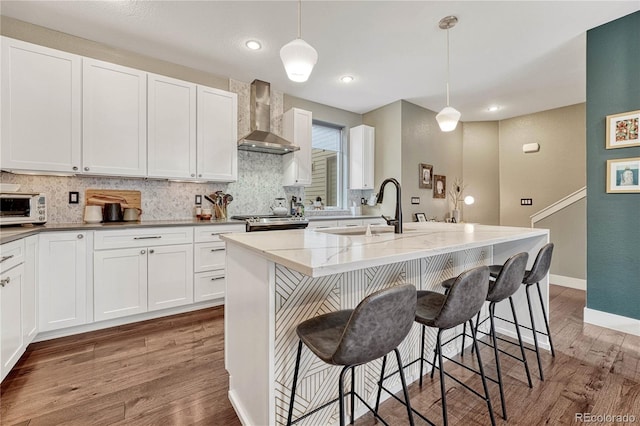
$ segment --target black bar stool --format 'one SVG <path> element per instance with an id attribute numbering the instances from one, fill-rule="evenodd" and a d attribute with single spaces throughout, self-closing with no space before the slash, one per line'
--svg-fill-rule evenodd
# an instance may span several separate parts
<path id="1" fill-rule="evenodd" d="M 484 396 L 455 377 L 444 371 L 441 336 L 444 331 L 469 322 L 472 327 L 472 319 L 481 309 L 487 296 L 489 284 L 489 271 L 487 266 L 481 266 L 464 272 L 452 280 L 450 289 L 446 295 L 437 292 L 427 291 L 418 291 L 415 321 L 422 325 L 421 349 L 420 358 L 413 361 L 405 366 L 406 368 L 415 363 L 420 361 L 420 386 L 422 386 L 422 379 L 424 362 L 430 363 L 425 358 L 424 351 L 426 326 L 438 328 L 436 344 L 436 352 L 439 358 L 439 365 L 442 409 L 444 425 L 448 425 L 445 383 L 444 379 L 445 375 L 486 401 L 492 425 L 496 425 L 479 350 L 476 350 L 479 371 L 474 370 L 453 360 L 446 358 L 480 375 L 483 382 Z M 397 372 L 384 376 L 384 360 L 376 404 L 377 411 L 382 390 L 391 393 L 382 385 L 383 381 Z M 433 425 L 425 416 L 413 410 L 422 419 Z M 473 333 L 473 344 L 477 346 L 475 335 Z M 435 361 L 431 364 L 435 369 Z M 393 398 L 399 399 L 392 394 Z"/>
<path id="2" fill-rule="evenodd" d="M 534 342 L 534 349 L 527 347 L 524 348 L 536 352 L 538 368 L 539 368 L 540 379 L 544 381 L 537 337 L 538 333 L 548 337 L 552 356 L 555 357 L 555 353 L 552 341 L 548 319 L 544 304 L 543 298 L 539 283 L 549 272 L 554 245 L 553 243 L 548 243 L 541 248 L 537 255 L 531 270 L 526 270 L 522 283 L 525 287 L 526 294 L 531 324 L 531 327 L 521 325 L 519 326 L 532 331 Z M 545 324 L 546 332 L 536 330 L 529 290 L 534 283 L 536 285 Z M 491 277 L 497 277 L 502 269 L 502 265 L 493 265 L 489 267 Z M 506 322 L 514 324 L 513 320 L 510 320 L 496 316 L 496 317 Z"/>
<path id="3" fill-rule="evenodd" d="M 299 324 L 296 330 L 299 339 L 287 425 L 293 424 L 338 401 L 340 414 L 340 426 L 345 425 L 344 406 L 344 377 L 347 370 L 351 369 L 351 390 L 345 394 L 350 396 L 351 414 L 351 425 L 354 421 L 355 396 L 384 424 L 388 425 L 377 413 L 377 409 L 371 408 L 363 398 L 355 392 L 355 367 L 385 356 L 393 350 L 398 364 L 402 372 L 402 361 L 397 347 L 407 336 L 412 326 L 416 308 L 416 288 L 412 285 L 400 285 L 373 293 L 360 302 L 354 310 L 343 310 L 314 317 Z M 339 379 L 339 396 L 293 421 L 292 419 L 296 386 L 303 342 L 318 358 L 329 364 L 343 366 Z M 410 425 L 414 425 L 404 374 L 400 376 Z"/>
<path id="4" fill-rule="evenodd" d="M 503 418 L 507 421 L 507 414 L 499 356 L 500 352 L 515 359 L 523 363 L 525 370 L 529 387 L 532 388 L 532 383 L 518 323 L 515 309 L 512 297 L 519 287 L 523 279 L 528 258 L 528 253 L 524 252 L 510 257 L 504 264 L 495 280 L 489 280 L 489 288 L 486 300 L 490 302 L 489 307 L 489 317 L 479 322 L 480 312 L 477 315 L 475 330 L 471 324 L 471 334 L 475 337 L 476 332 L 486 333 L 479 330 L 479 326 L 488 318 L 490 321 L 490 331 L 488 334 L 492 339 L 492 343 L 480 342 L 493 347 L 497 373 L 497 381 L 489 377 L 486 377 L 499 385 Z M 506 299 L 509 299 L 521 353 L 521 358 L 499 349 L 497 343 L 498 339 L 495 330 L 495 304 Z M 442 286 L 449 292 L 454 282 L 453 278 L 443 282 Z M 462 335 L 466 335 L 466 323 Z M 436 355 L 434 353 L 434 364 Z M 471 351 L 473 352 L 475 344 Z M 431 374 L 433 377 L 433 370 Z"/>

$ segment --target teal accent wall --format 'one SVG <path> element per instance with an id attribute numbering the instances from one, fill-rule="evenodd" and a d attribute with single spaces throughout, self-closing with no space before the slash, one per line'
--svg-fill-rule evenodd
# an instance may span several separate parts
<path id="1" fill-rule="evenodd" d="M 636 12 L 588 31 L 587 36 L 587 107 L 586 111 L 587 139 L 587 308 L 640 320 L 640 193 L 624 194 L 606 194 L 606 163 L 608 159 L 640 157 L 640 147 L 633 147 L 605 150 L 605 120 L 607 115 L 636 110 L 640 110 L 640 12 Z"/>

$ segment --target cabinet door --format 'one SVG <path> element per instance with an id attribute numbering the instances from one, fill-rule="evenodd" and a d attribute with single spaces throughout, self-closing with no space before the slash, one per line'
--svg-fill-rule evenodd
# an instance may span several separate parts
<path id="1" fill-rule="evenodd" d="M 202 86 L 197 86 L 197 178 L 210 181 L 218 181 L 229 182 L 237 180 L 237 94 Z"/>
<path id="2" fill-rule="evenodd" d="M 162 246 L 149 249 L 148 262 L 148 301 L 149 311 L 158 310 L 193 303 L 193 244 L 183 244 L 185 245 Z"/>
<path id="3" fill-rule="evenodd" d="M 24 273 L 24 278 L 22 288 L 22 328 L 24 343 L 25 346 L 32 342 L 37 333 L 37 262 L 38 236 L 31 236 L 25 239 L 25 250 Z"/>
<path id="4" fill-rule="evenodd" d="M 146 133 L 147 125 L 146 104 L 146 73 L 141 71 L 91 59 L 83 58 L 83 172 L 93 174 L 102 174 L 124 176 L 146 176 Z"/>
<path id="5" fill-rule="evenodd" d="M 196 178 L 196 84 L 153 74 L 148 74 L 148 176 L 163 178 Z"/>
<path id="6" fill-rule="evenodd" d="M 39 263 L 38 274 L 38 303 L 39 331 L 43 332 L 87 323 L 87 287 L 90 283 L 87 276 L 87 233 L 68 232 L 60 233 L 47 232 L 39 235 L 38 259 Z"/>
<path id="7" fill-rule="evenodd" d="M 349 189 L 374 189 L 374 160 L 375 138 L 375 128 L 368 126 L 362 125 L 350 129 L 349 154 L 349 172 L 350 178 Z"/>
<path id="8" fill-rule="evenodd" d="M 21 323 L 21 290 L 24 272 L 23 263 L 0 275 L 0 346 L 1 374 L 3 379 L 5 377 L 18 360 L 24 351 L 22 330 Z"/>
<path id="9" fill-rule="evenodd" d="M 81 156 L 81 57 L 71 54 L 3 37 L 2 42 L 1 91 L 2 95 L 1 168 L 7 170 L 28 170 L 73 173 L 80 169 Z"/>
<path id="10" fill-rule="evenodd" d="M 283 186 L 306 186 L 311 184 L 312 178 L 311 170 L 312 166 L 312 113 L 307 111 L 296 108 L 292 108 L 285 113 L 283 117 L 283 137 L 301 148 L 300 150 L 283 156 L 283 165 L 284 169 Z"/>
<path id="11" fill-rule="evenodd" d="M 94 251 L 94 316 L 96 321 L 111 319 L 147 312 L 147 248 L 130 248 L 128 249 Z"/>

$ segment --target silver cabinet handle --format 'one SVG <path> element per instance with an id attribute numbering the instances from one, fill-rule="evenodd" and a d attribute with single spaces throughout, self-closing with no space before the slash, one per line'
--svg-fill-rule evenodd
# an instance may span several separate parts
<path id="1" fill-rule="evenodd" d="M 191 175 L 191 177 L 195 177 L 196 176 L 193 172 Z"/>
<path id="2" fill-rule="evenodd" d="M 77 166 L 73 166 L 72 169 L 72 170 L 77 171 L 78 169 L 78 167 Z"/>
<path id="3" fill-rule="evenodd" d="M 152 248 L 150 251 L 149 249 L 149 253 L 152 254 L 155 252 Z"/>
<path id="4" fill-rule="evenodd" d="M 202 174 L 199 174 L 198 177 L 202 177 Z"/>
<path id="5" fill-rule="evenodd" d="M 141 250 L 140 253 L 141 254 L 143 255 L 147 252 L 145 250 Z"/>
<path id="6" fill-rule="evenodd" d="M 224 248 L 219 248 L 215 249 L 211 249 L 211 252 L 223 251 L 226 249 Z"/>
<path id="7" fill-rule="evenodd" d="M 163 237 L 161 236 L 145 236 L 143 237 L 134 237 L 134 240 L 153 239 L 159 239 Z"/>
<path id="8" fill-rule="evenodd" d="M 3 287 L 7 284 L 9 284 L 10 280 L 10 277 L 7 277 L 7 278 L 0 280 L 0 286 Z"/>
<path id="9" fill-rule="evenodd" d="M 210 234 L 213 236 L 222 235 L 232 233 L 230 232 L 215 232 Z"/>
<path id="10" fill-rule="evenodd" d="M 86 171 L 89 171 L 90 170 L 89 167 L 84 167 L 85 172 Z"/>
<path id="11" fill-rule="evenodd" d="M 211 282 L 212 281 L 220 280 L 226 278 L 223 276 L 221 277 L 217 277 L 211 278 Z"/>
<path id="12" fill-rule="evenodd" d="M 77 237 L 79 239 L 83 239 L 84 235 L 83 237 L 83 234 L 78 234 Z"/>
<path id="13" fill-rule="evenodd" d="M 10 255 L 6 256 L 2 256 L 1 260 L 0 258 L 0 263 L 10 259 L 14 257 L 14 255 Z"/>

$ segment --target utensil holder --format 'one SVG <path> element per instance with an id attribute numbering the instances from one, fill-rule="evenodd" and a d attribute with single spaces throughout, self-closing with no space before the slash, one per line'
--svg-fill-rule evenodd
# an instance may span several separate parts
<path id="1" fill-rule="evenodd" d="M 221 206 L 216 204 L 215 206 L 214 204 L 214 211 L 215 219 L 226 219 L 227 215 L 226 206 Z"/>

